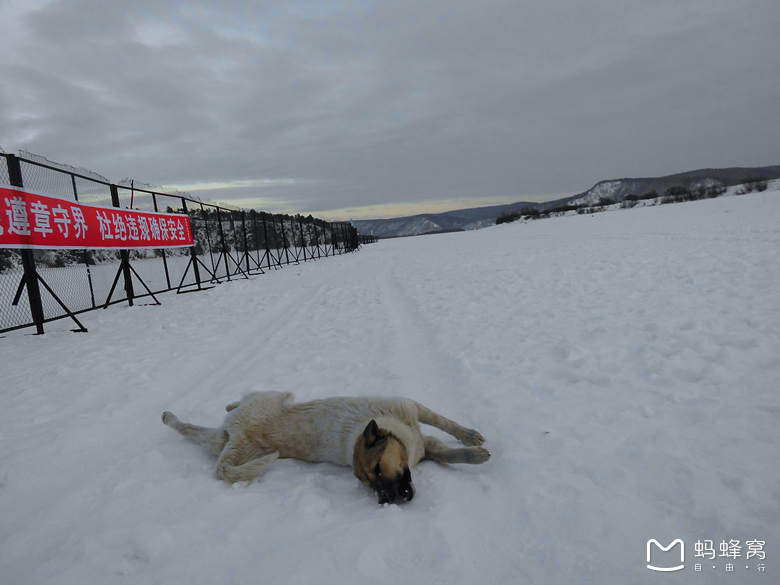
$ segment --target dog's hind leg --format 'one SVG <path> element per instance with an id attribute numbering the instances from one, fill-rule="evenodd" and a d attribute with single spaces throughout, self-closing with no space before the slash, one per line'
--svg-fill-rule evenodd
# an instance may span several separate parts
<path id="1" fill-rule="evenodd" d="M 418 414 L 418 422 L 433 426 L 451 435 L 463 443 L 468 446 L 479 446 L 483 444 L 485 440 L 480 433 L 472 429 L 468 429 L 449 419 L 437 414 L 429 409 L 418 403 L 414 402 L 417 408 Z"/>
<path id="2" fill-rule="evenodd" d="M 247 461 L 247 453 L 240 439 L 231 439 L 224 448 L 217 462 L 216 477 L 221 480 L 231 483 L 242 481 L 254 482 L 259 479 L 259 474 L 264 471 L 267 466 L 279 457 L 279 453 L 275 452 Z"/>
<path id="3" fill-rule="evenodd" d="M 424 436 L 425 458 L 429 459 L 442 463 L 453 463 L 480 464 L 486 462 L 490 457 L 490 453 L 482 447 L 478 446 L 474 446 L 463 448 L 451 449 L 435 437 L 428 436 Z"/>
<path id="4" fill-rule="evenodd" d="M 207 452 L 218 456 L 223 450 L 229 439 L 229 434 L 224 429 L 203 427 L 181 422 L 177 417 L 166 410 L 162 416 L 163 423 L 177 431 L 181 434 L 193 440 L 204 447 Z"/>

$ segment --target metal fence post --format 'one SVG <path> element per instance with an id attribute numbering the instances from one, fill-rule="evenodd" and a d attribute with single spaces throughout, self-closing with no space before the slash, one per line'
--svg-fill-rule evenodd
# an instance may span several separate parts
<path id="1" fill-rule="evenodd" d="M 301 241 L 303 249 L 304 261 L 305 262 L 307 261 L 306 246 L 307 248 L 305 234 L 303 229 L 303 225 L 301 220 L 301 216 L 299 214 L 298 219 L 299 228 L 301 235 Z"/>
<path id="2" fill-rule="evenodd" d="M 321 259 L 321 253 L 319 237 L 319 233 L 318 233 L 316 220 L 315 218 L 312 222 L 314 231 L 317 250 L 318 259 Z"/>
<path id="3" fill-rule="evenodd" d="M 257 213 L 253 208 L 250 212 L 250 216 L 252 223 L 252 231 L 256 255 L 257 261 L 256 259 L 257 268 L 263 273 L 261 264 L 262 262 L 260 255 L 260 248 L 259 235 L 257 223 L 256 219 L 257 217 Z"/>
<path id="4" fill-rule="evenodd" d="M 134 292 L 133 293 L 132 279 L 129 266 L 129 254 L 128 250 L 120 250 L 121 268 L 124 280 L 124 286 L 126 293 L 129 306 L 133 306 Z M 110 188 L 112 203 L 115 208 L 119 208 L 120 204 L 117 186 L 111 183 Z"/>
<path id="5" fill-rule="evenodd" d="M 164 268 L 164 272 L 165 272 L 168 289 L 172 289 L 170 278 L 167 262 L 165 250 L 164 248 L 160 248 L 162 256 Z M 156 196 L 153 192 L 152 194 L 153 205 L 155 212 L 159 212 Z"/>
<path id="6" fill-rule="evenodd" d="M 84 263 L 87 274 L 92 306 L 93 309 L 97 308 L 95 300 L 95 296 L 93 283 L 91 274 L 90 263 L 91 255 L 88 249 L 84 249 L 82 255 L 82 259 Z M 70 174 L 71 183 L 74 199 L 77 203 L 79 201 L 75 175 Z"/>
<path id="7" fill-rule="evenodd" d="M 282 215 L 280 220 L 282 232 L 282 239 L 285 253 L 286 263 L 288 266 L 290 263 L 289 254 L 288 247 L 289 249 L 287 237 L 284 225 L 284 216 Z"/>
<path id="8" fill-rule="evenodd" d="M 204 206 L 203 203 L 200 203 L 201 213 L 204 222 L 204 226 L 206 234 L 209 256 L 212 268 L 212 278 L 213 276 L 212 283 L 215 278 L 219 282 L 218 278 L 216 275 L 216 267 L 214 263 L 213 252 L 213 247 L 211 241 L 210 233 L 208 225 L 208 215 Z"/>
<path id="9" fill-rule="evenodd" d="M 22 258 L 24 273 L 23 279 L 27 289 L 30 308 L 33 321 L 36 327 L 37 334 L 43 334 L 44 313 L 33 252 L 33 250 L 24 248 L 19 251 Z M 9 180 L 12 186 L 24 188 L 21 170 L 21 166 L 18 158 L 10 153 L 7 157 Z"/>
<path id="10" fill-rule="evenodd" d="M 271 244 L 273 247 L 275 255 L 274 259 L 276 264 L 281 268 L 281 258 L 279 234 L 276 225 L 275 215 L 270 213 L 270 230 Z"/>
<path id="11" fill-rule="evenodd" d="M 190 248 L 190 255 L 198 290 L 202 290 L 199 270 L 198 261 L 195 245 Z M 184 213 L 191 219 L 186 204 L 186 200 L 183 198 L 181 198 L 182 205 Z M 193 237 L 193 243 L 195 243 L 195 231 L 196 230 L 192 229 Z M 191 227 L 195 224 L 191 221 Z"/>
<path id="12" fill-rule="evenodd" d="M 225 265 L 225 269 L 227 277 L 228 282 L 232 281 L 231 280 L 230 275 L 230 270 L 228 266 L 227 251 L 227 245 L 225 239 L 221 216 L 219 207 L 216 207 L 216 213 L 222 250 L 219 257 L 224 258 Z M 219 259 L 217 264 L 219 266 Z"/>
<path id="13" fill-rule="evenodd" d="M 268 238 L 268 230 L 266 220 L 266 212 L 260 212 L 263 225 L 263 229 L 265 245 L 265 251 L 269 272 L 271 268 L 271 256 Z"/>
<path id="14" fill-rule="evenodd" d="M 241 210 L 241 219 L 242 229 L 244 244 L 244 251 L 246 258 L 246 270 L 248 274 L 250 271 L 249 252 L 249 248 L 247 235 L 246 224 L 246 218 L 244 210 Z"/>

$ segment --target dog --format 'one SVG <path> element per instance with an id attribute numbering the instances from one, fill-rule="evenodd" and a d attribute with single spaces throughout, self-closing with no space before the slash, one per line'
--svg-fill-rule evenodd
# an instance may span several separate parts
<path id="1" fill-rule="evenodd" d="M 277 458 L 290 458 L 313 462 L 328 462 L 353 467 L 355 476 L 374 491 L 380 504 L 411 500 L 415 493 L 410 470 L 425 458 L 444 464 L 456 463 L 481 464 L 489 460 L 490 454 L 482 445 L 485 440 L 479 432 L 462 426 L 409 399 L 379 398 L 331 398 L 296 404 L 292 393 L 256 392 L 245 395 L 241 401 L 229 404 L 224 422 L 220 428 L 206 428 L 182 422 L 167 410 L 162 416 L 163 423 L 201 445 L 210 453 L 218 455 L 216 477 L 227 482 L 256 481 L 261 473 Z M 438 428 L 466 444 L 465 448 L 449 448 L 437 438 L 421 434 L 420 422 Z"/>

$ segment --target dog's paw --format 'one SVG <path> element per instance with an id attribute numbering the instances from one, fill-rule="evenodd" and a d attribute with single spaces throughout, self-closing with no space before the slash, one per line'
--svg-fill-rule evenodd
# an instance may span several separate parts
<path id="1" fill-rule="evenodd" d="M 162 415 L 162 422 L 167 425 L 169 425 L 177 420 L 177 417 L 170 412 L 169 411 L 165 411 Z"/>
<path id="2" fill-rule="evenodd" d="M 490 453 L 485 448 L 481 447 L 473 447 L 469 449 L 470 455 L 470 459 L 469 463 L 474 464 L 479 464 L 484 463 L 488 461 L 490 457 Z"/>
<path id="3" fill-rule="evenodd" d="M 466 429 L 458 439 L 463 443 L 468 446 L 481 446 L 485 441 L 481 434 L 475 430 L 471 429 Z"/>

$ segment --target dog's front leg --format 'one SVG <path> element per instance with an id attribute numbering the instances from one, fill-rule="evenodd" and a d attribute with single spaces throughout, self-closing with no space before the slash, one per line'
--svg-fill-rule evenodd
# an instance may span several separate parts
<path id="1" fill-rule="evenodd" d="M 483 444 L 485 440 L 480 433 L 475 430 L 466 428 L 453 421 L 435 413 L 429 409 L 414 401 L 418 411 L 418 422 L 433 426 L 451 435 L 463 443 L 468 446 L 479 446 Z"/>

